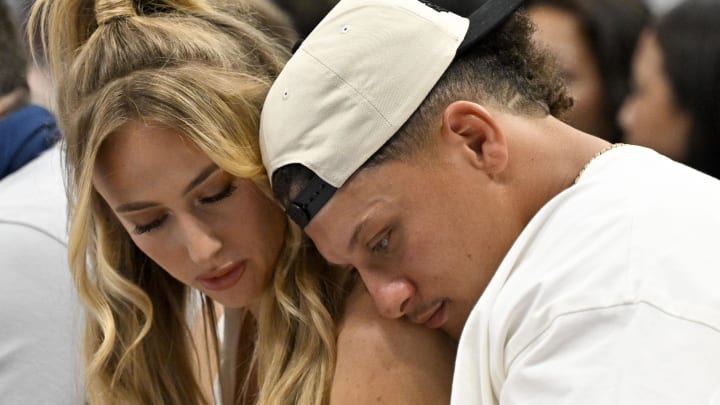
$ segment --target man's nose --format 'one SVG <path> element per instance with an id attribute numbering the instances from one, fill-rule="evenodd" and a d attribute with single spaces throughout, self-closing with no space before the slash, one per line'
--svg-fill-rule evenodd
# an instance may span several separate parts
<path id="1" fill-rule="evenodd" d="M 379 312 L 384 317 L 394 319 L 404 316 L 408 310 L 407 305 L 414 294 L 416 289 L 410 281 L 401 277 L 395 277 L 381 274 L 376 271 L 365 271 L 358 269 L 359 273 L 372 297 Z"/>

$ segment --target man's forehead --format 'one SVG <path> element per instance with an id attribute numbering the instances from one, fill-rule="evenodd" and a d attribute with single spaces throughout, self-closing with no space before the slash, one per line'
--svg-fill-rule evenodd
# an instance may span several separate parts
<path id="1" fill-rule="evenodd" d="M 305 231 L 313 239 L 328 240 L 345 244 L 351 238 L 355 228 L 370 216 L 390 209 L 395 198 L 393 190 L 386 188 L 389 178 L 378 174 L 375 167 L 360 172 L 339 189 L 306 227 Z"/>
<path id="2" fill-rule="evenodd" d="M 356 182 L 352 182 L 338 190 L 335 194 L 308 225 L 306 228 L 309 234 L 318 229 L 326 229 L 341 230 L 353 226 L 363 219 L 372 208 L 377 205 L 382 196 L 375 183 Z"/>

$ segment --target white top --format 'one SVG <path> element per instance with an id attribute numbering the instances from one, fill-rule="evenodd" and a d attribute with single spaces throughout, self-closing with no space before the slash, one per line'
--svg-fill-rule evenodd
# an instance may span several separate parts
<path id="1" fill-rule="evenodd" d="M 592 161 L 578 183 L 559 194 L 538 212 L 515 242 L 467 320 L 459 345 L 453 387 L 452 405 L 527 404 L 539 405 L 648 404 L 720 404 L 720 182 L 661 156 L 648 149 L 626 145 L 609 151 Z"/>
<path id="2" fill-rule="evenodd" d="M 66 200 L 60 163 L 60 148 L 56 145 L 18 171 L 5 178 L 0 185 L 0 404 L 83 404 L 80 350 L 81 311 L 67 264 L 66 231 Z"/>

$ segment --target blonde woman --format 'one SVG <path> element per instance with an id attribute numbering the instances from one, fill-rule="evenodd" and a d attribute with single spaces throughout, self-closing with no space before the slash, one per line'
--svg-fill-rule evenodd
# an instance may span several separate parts
<path id="1" fill-rule="evenodd" d="M 244 403 L 281 404 L 448 403 L 453 349 L 441 335 L 405 323 L 379 319 L 365 290 L 323 270 L 325 264 L 272 200 L 259 152 L 258 135 L 259 110 L 268 87 L 288 55 L 287 51 L 248 21 L 201 0 L 154 1 L 108 0 L 39 0 L 34 7 L 30 24 L 46 37 L 46 50 L 58 89 L 57 112 L 65 136 L 71 212 L 69 253 L 72 272 L 87 310 L 85 349 L 87 397 L 91 404 L 173 404 Z M 191 296 L 195 290 L 203 294 L 204 334 L 194 339 L 190 324 Z M 218 339 L 214 307 L 218 303 L 229 309 L 219 356 L 213 354 Z M 221 394 L 211 395 L 199 366 L 209 362 L 213 380 L 221 381 Z"/>

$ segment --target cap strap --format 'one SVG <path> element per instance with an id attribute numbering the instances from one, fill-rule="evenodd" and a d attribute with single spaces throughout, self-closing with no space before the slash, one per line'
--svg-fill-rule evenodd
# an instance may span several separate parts
<path id="1" fill-rule="evenodd" d="M 513 14 L 520 6 L 524 0 L 488 0 L 473 13 L 468 18 L 470 22 L 468 30 L 464 39 L 457 51 L 457 55 L 464 53 L 497 27 Z"/>
<path id="2" fill-rule="evenodd" d="M 313 176 L 305 187 L 298 195 L 287 207 L 286 212 L 289 217 L 303 229 L 313 218 L 334 194 L 337 189 L 313 173 Z"/>

